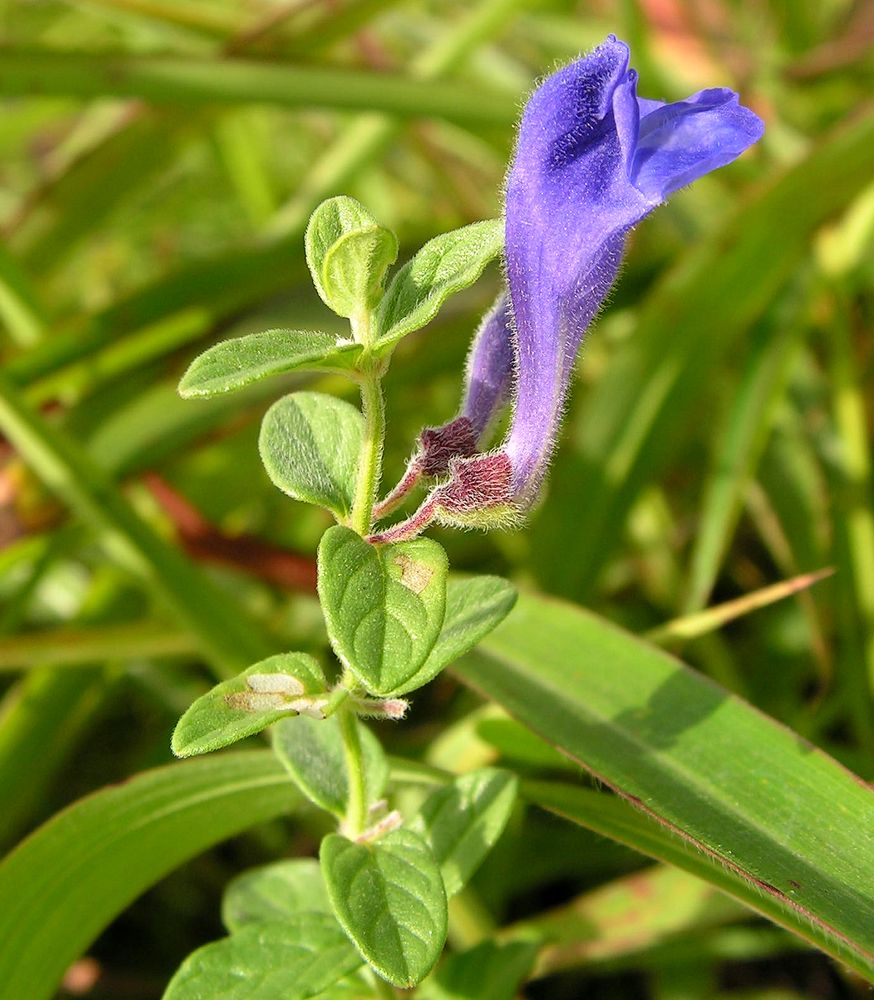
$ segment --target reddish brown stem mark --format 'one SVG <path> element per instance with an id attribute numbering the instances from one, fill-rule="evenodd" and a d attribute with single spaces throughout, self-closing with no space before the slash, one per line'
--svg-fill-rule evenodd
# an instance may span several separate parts
<path id="1" fill-rule="evenodd" d="M 157 473 L 146 473 L 144 481 L 152 495 L 173 523 L 182 546 L 192 558 L 230 567 L 286 589 L 308 592 L 316 592 L 316 565 L 313 559 L 293 553 L 248 534 L 233 536 L 226 535 L 205 519 L 198 509 Z"/>

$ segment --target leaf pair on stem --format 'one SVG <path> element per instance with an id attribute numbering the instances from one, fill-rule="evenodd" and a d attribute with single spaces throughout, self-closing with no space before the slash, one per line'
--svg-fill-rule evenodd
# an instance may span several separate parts
<path id="1" fill-rule="evenodd" d="M 387 270 L 397 257 L 397 240 L 351 198 L 334 198 L 316 209 L 306 233 L 307 258 L 319 296 L 338 314 L 350 319 L 351 338 L 344 340 L 319 331 L 270 331 L 217 345 L 194 361 L 179 386 L 184 396 L 205 396 L 235 390 L 257 379 L 298 369 L 344 374 L 361 386 L 362 408 L 317 392 L 295 392 L 277 401 L 265 414 L 258 443 L 270 480 L 291 498 L 323 506 L 339 522 L 325 532 L 318 551 L 318 590 L 330 642 L 340 664 L 339 680 L 330 682 L 319 661 L 304 653 L 280 653 L 258 663 L 198 699 L 178 722 L 172 747 L 180 757 L 215 750 L 274 725 L 273 748 L 294 782 L 313 804 L 332 815 L 339 827 L 322 842 L 319 899 L 262 919 L 229 922 L 230 937 L 192 954 L 171 982 L 167 1000 L 180 1000 L 258 983 L 265 996 L 305 997 L 359 976 L 362 961 L 395 986 L 413 986 L 427 975 L 442 951 L 447 929 L 447 897 L 460 888 L 499 836 L 515 800 L 515 778 L 498 770 L 470 775 L 427 798 L 408 826 L 383 798 L 389 770 L 381 746 L 361 718 L 401 719 L 408 707 L 402 696 L 426 684 L 497 625 L 514 605 L 515 590 L 494 576 L 449 580 L 447 556 L 438 543 L 426 537 L 379 545 L 370 542 L 385 430 L 381 383 L 396 342 L 432 319 L 448 296 L 473 282 L 503 245 L 500 222 L 480 223 L 432 240 L 383 287 Z"/>

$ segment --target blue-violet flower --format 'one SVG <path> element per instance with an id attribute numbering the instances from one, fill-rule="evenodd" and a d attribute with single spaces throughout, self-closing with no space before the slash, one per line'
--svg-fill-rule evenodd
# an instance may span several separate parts
<path id="1" fill-rule="evenodd" d="M 510 313 L 501 301 L 480 329 L 468 364 L 466 401 L 459 420 L 468 421 L 471 433 L 451 458 L 452 440 L 431 467 L 432 474 L 448 467 L 450 480 L 437 486 L 414 516 L 377 537 L 384 540 L 417 534 L 433 517 L 448 523 L 485 525 L 518 517 L 536 501 L 556 442 L 574 361 L 583 336 L 617 276 L 628 231 L 676 190 L 735 159 L 762 136 L 764 123 L 728 89 L 707 89 L 672 104 L 637 97 L 637 73 L 629 67 L 629 49 L 612 35 L 592 53 L 548 77 L 533 94 L 523 114 L 514 160 L 507 178 L 505 212 L 505 257 Z M 473 441 L 482 435 L 504 397 L 512 376 L 514 401 L 511 427 L 500 451 L 472 456 Z"/>

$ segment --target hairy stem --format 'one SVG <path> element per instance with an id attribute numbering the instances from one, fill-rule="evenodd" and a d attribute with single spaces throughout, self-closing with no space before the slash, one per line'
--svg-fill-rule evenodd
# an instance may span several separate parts
<path id="1" fill-rule="evenodd" d="M 392 986 L 371 970 L 368 970 L 370 982 L 374 989 L 375 995 L 382 1000 L 396 1000 L 398 995 Z"/>
<path id="2" fill-rule="evenodd" d="M 434 518 L 436 510 L 436 503 L 431 499 L 426 499 L 418 509 L 409 517 L 383 531 L 368 536 L 368 540 L 373 543 L 388 543 L 406 541 L 415 538 L 430 525 Z"/>
<path id="3" fill-rule="evenodd" d="M 366 824 L 367 806 L 362 751 L 357 718 L 351 707 L 344 703 L 338 710 L 348 781 L 348 799 L 345 826 L 347 835 L 354 838 L 364 831 Z"/>
<path id="4" fill-rule="evenodd" d="M 350 526 L 361 535 L 366 536 L 370 531 L 381 470 L 381 462 L 385 429 L 385 410 L 380 375 L 374 372 L 363 372 L 361 380 L 362 410 L 365 422 L 365 428 Z"/>

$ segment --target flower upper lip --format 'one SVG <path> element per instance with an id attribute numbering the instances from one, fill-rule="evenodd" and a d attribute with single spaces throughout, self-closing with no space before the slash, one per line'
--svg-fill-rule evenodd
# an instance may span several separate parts
<path id="1" fill-rule="evenodd" d="M 637 97 L 637 74 L 629 68 L 629 48 L 612 35 L 591 54 L 551 75 L 534 93 L 524 113 L 506 191 L 506 267 L 515 330 L 514 353 L 517 380 L 513 419 L 505 447 L 513 466 L 514 499 L 526 507 L 537 497 L 556 441 L 573 362 L 585 330 L 600 308 L 618 272 L 627 232 L 675 190 L 734 159 L 762 135 L 762 122 L 727 89 L 708 89 L 672 104 Z"/>

